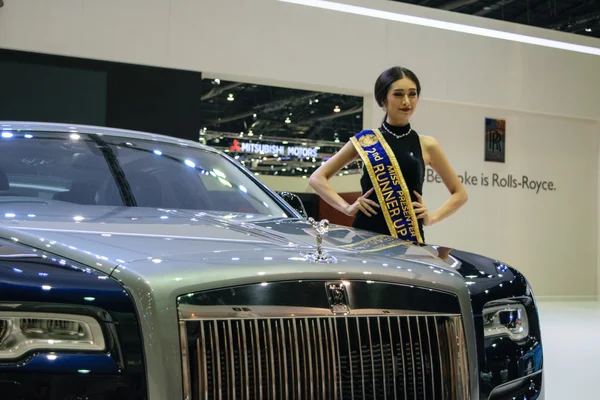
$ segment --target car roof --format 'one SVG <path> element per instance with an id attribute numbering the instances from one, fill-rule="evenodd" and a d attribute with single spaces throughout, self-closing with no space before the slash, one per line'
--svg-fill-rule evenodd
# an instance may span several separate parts
<path id="1" fill-rule="evenodd" d="M 215 152 L 217 151 L 213 148 L 191 140 L 173 137 L 161 134 L 132 130 L 98 126 L 77 124 L 56 123 L 46 122 L 10 121 L 4 121 L 0 120 L 0 127 L 2 131 L 12 131 L 46 132 L 69 133 L 98 134 L 136 139 L 155 140 L 168 143 L 185 145 Z"/>

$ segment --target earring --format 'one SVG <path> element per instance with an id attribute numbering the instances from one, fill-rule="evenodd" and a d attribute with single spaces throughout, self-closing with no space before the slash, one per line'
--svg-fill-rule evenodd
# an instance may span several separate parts
<path id="1" fill-rule="evenodd" d="M 381 108 L 383 112 L 387 112 L 387 110 L 385 106 L 381 107 Z"/>

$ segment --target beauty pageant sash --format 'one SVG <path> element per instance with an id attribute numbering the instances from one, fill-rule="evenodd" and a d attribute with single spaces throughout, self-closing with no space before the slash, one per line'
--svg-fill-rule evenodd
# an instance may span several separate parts
<path id="1" fill-rule="evenodd" d="M 352 137 L 351 140 L 365 165 L 378 198 L 380 207 L 392 236 L 414 242 L 423 243 L 415 213 L 412 204 L 411 196 L 395 156 L 379 130 L 365 130 Z"/>

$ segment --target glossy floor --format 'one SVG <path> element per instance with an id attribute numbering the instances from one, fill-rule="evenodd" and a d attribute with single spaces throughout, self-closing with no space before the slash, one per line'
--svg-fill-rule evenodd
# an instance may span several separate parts
<path id="1" fill-rule="evenodd" d="M 545 400 L 584 399 L 600 399 L 600 393 L 598 387 L 600 380 L 600 323 L 600 300 L 576 301 L 560 301 L 539 299 L 538 304 L 542 328 L 542 338 L 544 346 L 544 368 Z"/>

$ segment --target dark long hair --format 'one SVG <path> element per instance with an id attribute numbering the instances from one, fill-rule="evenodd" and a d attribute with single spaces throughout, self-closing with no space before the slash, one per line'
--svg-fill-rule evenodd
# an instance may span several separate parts
<path id="1" fill-rule="evenodd" d="M 399 66 L 395 66 L 383 71 L 376 81 L 374 91 L 375 98 L 379 106 L 383 107 L 383 102 L 386 98 L 391 85 L 396 81 L 405 77 L 413 81 L 417 87 L 417 95 L 420 96 L 421 90 L 421 86 L 418 78 L 411 70 Z"/>

